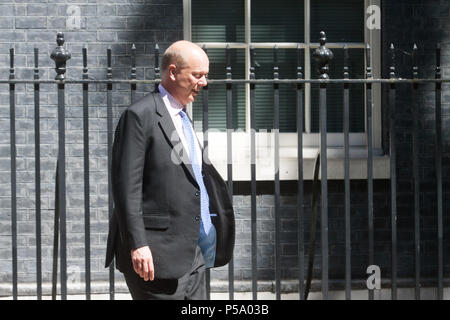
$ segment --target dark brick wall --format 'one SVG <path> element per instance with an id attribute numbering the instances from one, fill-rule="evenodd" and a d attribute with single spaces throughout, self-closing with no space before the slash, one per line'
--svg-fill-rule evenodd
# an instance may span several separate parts
<path id="1" fill-rule="evenodd" d="M 435 52 L 436 44 L 441 43 L 441 72 L 443 77 L 450 77 L 450 15 L 449 10 L 450 0 L 412 1 L 382 1 L 382 54 L 383 76 L 388 78 L 390 59 L 388 52 L 389 44 L 393 43 L 396 49 L 396 71 L 398 77 L 412 77 L 412 63 L 411 54 L 414 42 L 419 47 L 419 77 L 434 78 L 436 62 Z M 419 141 L 419 159 L 421 220 L 421 249 L 422 275 L 426 277 L 437 277 L 437 201 L 435 169 L 435 99 L 434 84 L 420 85 L 419 94 L 419 110 L 420 128 L 418 133 Z M 399 273 L 412 276 L 414 272 L 414 222 L 413 214 L 414 210 L 412 160 L 412 98 L 410 85 L 399 85 L 397 89 L 395 118 L 397 154 L 398 225 L 401 231 L 399 235 Z M 448 276 L 450 271 L 450 260 L 448 259 L 450 230 L 449 226 L 450 210 L 450 192 L 449 188 L 450 164 L 450 85 L 442 84 L 442 126 L 443 152 L 442 156 L 443 174 L 444 253 L 444 276 Z M 388 111 L 387 88 L 385 86 L 383 104 L 385 115 Z M 388 124 L 386 120 L 384 126 L 387 138 L 388 134 Z"/>
<path id="2" fill-rule="evenodd" d="M 275 276 L 275 227 L 273 183 L 260 181 L 257 185 L 257 202 L 258 280 L 273 280 Z M 282 280 L 297 279 L 299 275 L 298 252 L 298 242 L 297 183 L 284 181 L 281 185 L 280 214 L 281 220 L 281 252 Z M 329 181 L 329 208 L 328 212 L 329 242 L 329 273 L 330 279 L 339 280 L 345 279 L 345 231 L 344 185 L 342 181 Z M 351 184 L 351 214 L 352 274 L 354 278 L 361 279 L 366 277 L 366 269 L 368 265 L 367 200 L 367 180 L 353 180 Z M 241 194 L 234 197 L 234 204 L 236 209 L 237 229 L 237 234 L 235 256 L 235 278 L 239 280 L 246 280 L 251 279 L 251 251 L 250 216 L 251 204 L 249 183 L 235 183 L 234 192 Z M 389 187 L 389 181 L 379 180 L 374 182 L 374 209 L 377 214 L 374 221 L 376 242 L 375 246 L 376 262 L 384 270 L 389 267 L 390 262 L 385 255 L 390 246 L 390 226 L 389 195 L 386 191 Z M 304 235 L 305 271 L 307 267 L 310 247 L 312 207 L 312 181 L 304 181 Z M 315 257 L 313 278 L 321 279 L 320 205 L 317 214 Z M 227 268 L 212 273 L 218 278 L 227 280 Z"/>

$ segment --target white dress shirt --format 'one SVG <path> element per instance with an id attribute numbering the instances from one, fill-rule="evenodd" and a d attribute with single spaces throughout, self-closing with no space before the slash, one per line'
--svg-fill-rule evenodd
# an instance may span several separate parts
<path id="1" fill-rule="evenodd" d="M 188 144 L 187 143 L 186 138 L 184 134 L 182 125 L 182 121 L 180 112 L 185 107 L 179 103 L 160 83 L 158 87 L 159 88 L 159 92 L 161 96 L 170 115 L 176 130 L 180 138 L 184 148 L 184 150 L 189 157 L 190 157 Z M 197 139 L 193 139 L 195 140 L 195 147 L 197 155 L 197 160 L 201 168 L 202 162 L 202 151 Z M 190 123 L 192 131 L 195 135 L 195 133 Z"/>

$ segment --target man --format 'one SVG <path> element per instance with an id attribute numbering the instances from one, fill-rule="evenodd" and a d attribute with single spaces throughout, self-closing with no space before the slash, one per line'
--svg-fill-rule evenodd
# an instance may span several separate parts
<path id="1" fill-rule="evenodd" d="M 177 41 L 166 50 L 162 60 L 162 78 L 158 92 L 151 93 L 134 103 L 123 112 L 116 129 L 111 162 L 113 195 L 115 207 L 110 224 L 107 247 L 106 268 L 110 265 L 115 255 L 117 268 L 123 273 L 133 299 L 206 299 L 205 269 L 225 265 L 231 258 L 234 245 L 234 213 L 225 183 L 203 153 L 185 110 L 187 104 L 194 101 L 202 88 L 208 84 L 206 79 L 209 69 L 209 59 L 200 47 L 188 41 Z"/>

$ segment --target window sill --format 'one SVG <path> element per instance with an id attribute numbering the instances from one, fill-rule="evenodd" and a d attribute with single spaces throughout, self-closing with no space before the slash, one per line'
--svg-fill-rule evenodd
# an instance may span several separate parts
<path id="1" fill-rule="evenodd" d="M 251 181 L 250 150 L 250 136 L 247 132 L 232 133 L 232 168 L 234 181 Z M 269 181 L 274 180 L 274 157 L 274 136 L 270 133 L 256 133 L 255 137 L 256 147 L 256 181 Z M 297 143 L 296 134 L 280 134 L 279 149 L 280 168 L 279 173 L 280 180 L 298 180 Z M 223 178 L 227 181 L 227 151 L 226 134 L 222 132 L 213 132 L 208 134 L 209 142 L 207 152 L 211 161 Z M 332 180 L 344 180 L 344 164 L 345 160 L 343 147 L 335 144 L 341 142 L 328 139 L 327 158 L 327 179 Z M 357 144 L 350 147 L 350 179 L 367 179 L 367 153 L 365 145 Z M 390 159 L 388 155 L 383 155 L 382 150 L 378 148 L 373 148 L 373 179 L 390 179 Z M 309 180 L 313 179 L 314 162 L 318 151 L 318 146 L 305 145 L 303 149 L 303 180 Z M 203 136 L 201 132 L 198 133 L 199 140 L 203 142 Z"/>
<path id="2" fill-rule="evenodd" d="M 297 157 L 293 157 L 281 156 L 284 150 L 280 150 L 280 165 L 279 176 L 280 180 L 298 180 L 298 166 Z M 274 180 L 274 159 L 268 157 L 260 158 L 256 157 L 256 180 L 261 181 Z M 327 156 L 327 176 L 328 180 L 344 180 L 344 157 Z M 380 156 L 378 155 L 373 157 L 373 179 L 390 179 L 390 160 L 388 156 Z M 350 157 L 350 179 L 367 179 L 367 157 Z M 251 175 L 250 160 L 245 161 L 233 161 L 232 171 L 234 181 L 251 181 Z M 227 180 L 227 165 L 226 160 L 214 154 L 210 154 L 210 158 L 212 163 L 224 179 Z M 315 157 L 310 157 L 306 156 L 303 160 L 303 180 L 312 180 L 313 176 Z M 310 152 L 304 149 L 304 154 L 312 153 L 316 154 L 317 147 L 314 152 Z M 296 154 L 296 149 L 291 151 Z"/>

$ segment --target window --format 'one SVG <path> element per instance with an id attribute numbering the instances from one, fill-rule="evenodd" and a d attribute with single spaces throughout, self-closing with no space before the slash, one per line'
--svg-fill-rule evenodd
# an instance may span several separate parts
<path id="1" fill-rule="evenodd" d="M 368 30 L 365 26 L 366 8 L 370 5 L 379 5 L 380 0 L 276 0 L 235 0 L 221 1 L 199 0 L 184 0 L 185 38 L 201 45 L 206 45 L 210 59 L 210 79 L 225 79 L 225 46 L 230 44 L 232 75 L 234 79 L 249 78 L 250 44 L 255 48 L 257 67 L 255 71 L 256 78 L 264 79 L 273 78 L 273 47 L 278 44 L 278 56 L 279 78 L 296 79 L 297 49 L 299 43 L 303 49 L 303 74 L 305 79 L 318 78 L 312 55 L 313 50 L 318 47 L 319 32 L 323 30 L 327 35 L 327 46 L 334 52 L 334 58 L 330 65 L 329 78 L 342 78 L 343 66 L 343 43 L 349 44 L 350 66 L 350 78 L 363 78 L 365 74 L 364 65 L 364 44 L 369 43 L 372 49 L 372 65 L 374 78 L 380 75 L 379 30 Z M 282 146 L 296 148 L 296 97 L 294 84 L 282 84 L 280 88 L 280 138 Z M 364 152 L 365 140 L 365 102 L 363 85 L 353 84 L 350 93 L 350 141 L 354 149 L 360 148 Z M 327 98 L 328 146 L 338 148 L 343 146 L 342 123 L 342 84 L 329 84 Z M 318 86 L 306 84 L 304 92 L 304 147 L 318 148 L 319 140 Z M 273 94 L 272 85 L 256 85 L 256 128 L 258 132 L 270 132 L 273 126 Z M 248 132 L 250 128 L 249 117 L 249 85 L 233 85 L 233 128 Z M 209 90 L 209 128 L 225 130 L 225 85 L 210 85 Z M 380 88 L 374 85 L 374 147 L 381 153 L 381 133 Z M 194 122 L 202 123 L 202 104 L 201 97 L 192 105 Z"/>

